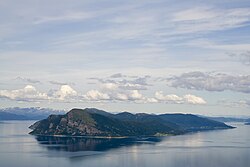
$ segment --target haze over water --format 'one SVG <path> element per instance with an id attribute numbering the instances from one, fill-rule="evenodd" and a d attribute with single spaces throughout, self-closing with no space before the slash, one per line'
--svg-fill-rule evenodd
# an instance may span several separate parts
<path id="1" fill-rule="evenodd" d="M 6 121 L 0 123 L 0 167 L 13 167 L 17 166 L 21 167 L 34 166 L 38 167 L 51 166 L 69 167 L 84 166 L 92 167 L 96 166 L 103 167 L 125 167 L 130 166 L 139 167 L 143 166 L 148 167 L 160 167 L 164 166 L 169 167 L 220 167 L 224 166 L 229 167 L 248 167 L 250 163 L 249 154 L 250 156 L 250 135 L 249 133 L 250 127 L 242 124 L 231 124 L 237 128 L 233 129 L 208 131 L 176 136 L 157 138 L 121 139 L 97 139 L 75 138 L 43 137 L 36 137 L 28 134 L 29 130 L 28 127 L 34 121 Z"/>

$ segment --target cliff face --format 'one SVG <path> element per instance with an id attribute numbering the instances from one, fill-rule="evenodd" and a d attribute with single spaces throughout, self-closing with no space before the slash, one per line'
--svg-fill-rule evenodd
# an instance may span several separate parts
<path id="1" fill-rule="evenodd" d="M 103 111 L 95 109 L 86 109 L 73 109 L 64 115 L 51 115 L 46 119 L 37 122 L 29 127 L 34 130 L 29 134 L 40 135 L 56 135 L 79 136 L 103 136 L 107 137 L 112 136 L 112 137 L 131 136 L 151 136 L 158 135 L 177 134 L 181 134 L 187 132 L 187 127 L 185 127 L 185 122 L 193 117 L 200 122 L 199 127 L 196 124 L 196 130 L 203 130 L 198 128 L 202 127 L 202 121 L 206 121 L 204 123 L 205 126 L 209 121 L 209 129 L 224 128 L 231 128 L 225 124 L 213 121 L 195 116 L 181 114 L 181 119 L 187 120 L 181 124 L 182 121 L 177 118 L 173 119 L 173 118 L 166 119 L 166 114 L 164 117 L 160 115 L 140 114 L 123 113 L 117 114 L 113 114 Z M 188 121 L 190 127 L 192 122 Z"/>

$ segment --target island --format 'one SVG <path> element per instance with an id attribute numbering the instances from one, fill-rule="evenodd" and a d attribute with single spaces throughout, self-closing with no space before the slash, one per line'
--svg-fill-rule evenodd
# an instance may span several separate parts
<path id="1" fill-rule="evenodd" d="M 221 129 L 228 129 L 233 127 L 220 122 L 216 121 L 190 114 L 160 114 L 160 115 L 141 113 L 134 114 L 127 112 L 122 112 L 117 114 L 113 114 L 105 111 L 92 108 L 86 108 L 84 109 L 72 109 L 67 113 L 63 115 L 51 115 L 47 118 L 37 122 L 29 127 L 33 130 L 29 133 L 33 135 L 58 136 L 74 136 L 97 137 L 120 137 L 143 136 L 156 136 L 175 135 L 199 131 Z"/>
<path id="2" fill-rule="evenodd" d="M 250 125 L 250 122 L 246 122 L 245 125 Z"/>

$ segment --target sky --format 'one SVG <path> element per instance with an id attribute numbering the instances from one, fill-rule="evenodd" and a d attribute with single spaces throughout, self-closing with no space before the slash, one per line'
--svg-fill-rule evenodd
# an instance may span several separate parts
<path id="1" fill-rule="evenodd" d="M 21 2 L 17 0 L 0 1 L 0 108 L 13 107 L 38 107 L 68 110 L 74 108 L 94 107 L 113 112 L 125 111 L 155 113 L 190 113 L 215 116 L 250 116 L 250 0 L 191 0 L 187 1 L 173 0 L 156 0 L 152 1 L 134 0 L 121 1 L 117 0 L 87 0 L 83 1 L 67 0 L 25 0 Z"/>

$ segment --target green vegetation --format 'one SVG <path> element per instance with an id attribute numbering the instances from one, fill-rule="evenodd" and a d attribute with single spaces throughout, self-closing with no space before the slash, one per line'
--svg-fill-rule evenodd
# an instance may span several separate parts
<path id="1" fill-rule="evenodd" d="M 189 114 L 172 114 L 154 115 L 142 113 L 138 114 L 132 114 L 127 112 L 116 114 L 112 114 L 101 110 L 93 109 L 85 108 L 87 109 L 73 109 L 64 115 L 51 115 L 46 119 L 37 122 L 31 126 L 33 130 L 30 134 L 39 135 L 56 135 L 79 136 L 120 137 L 133 136 L 161 136 L 182 134 L 187 132 L 205 130 L 218 129 L 233 128 L 226 125 L 226 124 Z"/>

